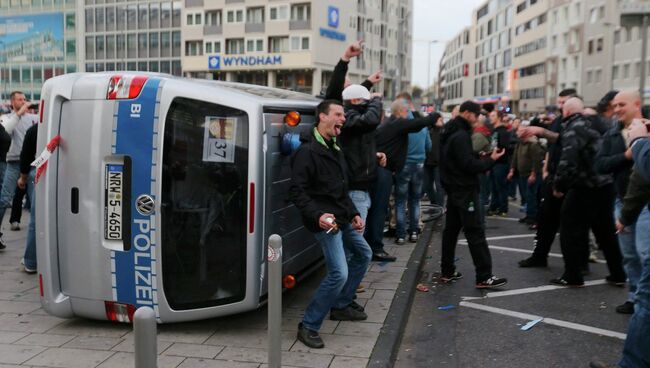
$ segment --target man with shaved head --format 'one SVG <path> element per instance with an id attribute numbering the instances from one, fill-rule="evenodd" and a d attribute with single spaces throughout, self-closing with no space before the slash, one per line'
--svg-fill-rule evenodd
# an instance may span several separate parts
<path id="1" fill-rule="evenodd" d="M 641 110 L 641 99 L 638 90 L 627 90 L 617 93 L 614 97 L 612 103 L 614 115 L 617 120 L 612 127 L 603 137 L 603 143 L 596 159 L 595 167 L 598 173 L 613 175 L 616 195 L 615 202 L 615 217 L 619 219 L 623 203 L 623 199 L 626 194 L 633 166 L 632 155 L 627 151 L 631 141 L 630 134 L 634 120 L 642 119 Z M 637 290 L 637 285 L 642 272 L 643 256 L 647 256 L 650 251 L 650 235 L 645 231 L 635 231 L 637 227 L 642 228 L 650 226 L 650 213 L 645 205 L 636 223 L 617 235 L 623 259 L 623 265 L 628 277 L 629 287 L 629 294 L 626 302 L 616 307 L 616 312 L 626 314 L 634 314 L 635 294 Z"/>
<path id="2" fill-rule="evenodd" d="M 583 115 L 584 106 L 582 101 L 574 96 L 565 102 L 562 109 L 563 115 L 561 135 L 562 149 L 556 173 L 553 182 L 553 195 L 558 198 L 564 197 L 561 212 L 560 241 L 565 264 L 565 270 L 562 276 L 551 280 L 552 284 L 571 287 L 584 287 L 583 267 L 589 251 L 587 236 L 590 228 L 594 234 L 599 245 L 605 256 L 610 274 L 607 281 L 618 286 L 624 285 L 626 276 L 622 266 L 620 250 L 617 243 L 615 223 L 612 215 L 614 190 L 611 176 L 599 174 L 595 171 L 594 160 L 602 142 L 601 133 L 594 127 L 594 123 Z"/>

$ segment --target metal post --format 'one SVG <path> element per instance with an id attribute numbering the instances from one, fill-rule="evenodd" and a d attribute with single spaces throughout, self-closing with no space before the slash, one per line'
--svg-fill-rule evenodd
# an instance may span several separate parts
<path id="1" fill-rule="evenodd" d="M 268 356 L 268 364 L 269 368 L 281 368 L 281 333 L 282 311 L 282 239 L 278 234 L 274 234 L 269 237 L 268 250 L 268 338 L 269 345 Z"/>
<path id="2" fill-rule="evenodd" d="M 139 307 L 134 314 L 134 325 L 133 323 L 134 333 L 135 363 L 135 368 L 157 368 L 157 328 L 154 310 L 149 307 Z"/>
<path id="3" fill-rule="evenodd" d="M 431 53 L 430 55 L 431 49 L 431 45 L 434 41 L 430 41 L 429 43 L 428 41 L 428 46 L 427 77 L 427 90 L 426 88 L 427 94 L 427 103 L 430 104 L 431 102 L 431 88 L 430 90 L 431 85 L 430 81 L 431 65 Z"/>
<path id="4" fill-rule="evenodd" d="M 648 39 L 647 35 L 649 18 L 648 19 L 648 14 L 644 14 L 641 28 L 642 36 L 641 64 L 640 67 L 640 84 L 639 91 L 641 98 L 642 106 L 645 99 L 645 93 L 646 67 L 647 39 Z"/>

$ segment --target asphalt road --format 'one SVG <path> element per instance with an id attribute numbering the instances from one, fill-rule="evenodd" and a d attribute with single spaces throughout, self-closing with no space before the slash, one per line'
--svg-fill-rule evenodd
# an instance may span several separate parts
<path id="1" fill-rule="evenodd" d="M 615 313 L 614 308 L 626 300 L 626 289 L 611 286 L 604 283 L 604 278 L 608 273 L 605 265 L 601 263 L 591 264 L 591 274 L 585 278 L 594 285 L 579 289 L 568 289 L 550 286 L 548 282 L 551 278 L 560 276 L 563 270 L 558 238 L 550 251 L 558 256 L 549 258 L 549 267 L 541 269 L 522 269 L 517 266 L 517 261 L 528 256 L 528 251 L 532 250 L 533 232 L 515 220 L 522 216 L 517 207 L 511 206 L 509 219 L 487 218 L 487 236 L 491 249 L 494 273 L 509 280 L 508 284 L 500 290 L 509 292 L 494 295 L 494 291 L 479 291 L 474 288 L 474 267 L 467 247 L 461 240 L 457 247 L 457 268 L 465 277 L 451 284 L 438 283 L 441 233 L 444 219 L 435 224 L 435 233 L 429 246 L 420 277 L 421 283 L 430 287 L 430 291 L 416 293 L 399 349 L 395 367 L 571 367 L 587 367 L 592 359 L 615 365 L 620 358 L 629 317 Z M 543 321 L 526 331 L 520 330 L 523 325 L 542 316 Z"/>

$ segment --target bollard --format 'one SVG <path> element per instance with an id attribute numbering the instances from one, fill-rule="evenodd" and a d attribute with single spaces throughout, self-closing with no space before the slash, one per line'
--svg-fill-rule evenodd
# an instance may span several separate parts
<path id="1" fill-rule="evenodd" d="M 267 281 L 268 287 L 268 339 L 269 343 L 268 358 L 268 364 L 269 368 L 281 368 L 281 339 L 282 307 L 282 239 L 278 234 L 274 234 L 269 237 L 268 250 L 268 277 Z"/>
<path id="2" fill-rule="evenodd" d="M 139 307 L 134 314 L 134 324 L 133 322 L 134 334 L 135 362 L 135 368 L 157 368 L 157 325 L 154 310 L 149 307 Z"/>

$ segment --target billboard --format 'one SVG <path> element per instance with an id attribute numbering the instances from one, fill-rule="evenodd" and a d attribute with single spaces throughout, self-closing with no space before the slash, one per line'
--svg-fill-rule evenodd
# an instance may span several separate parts
<path id="1" fill-rule="evenodd" d="M 0 61 L 5 62 L 59 61 L 64 59 L 64 13 L 47 13 L 43 14 L 20 15 L 14 16 L 0 16 Z"/>

